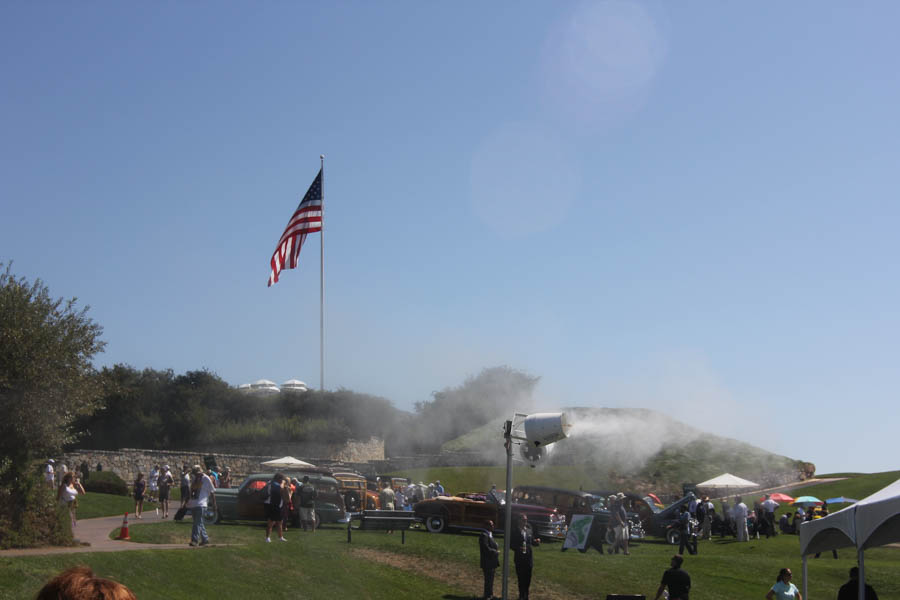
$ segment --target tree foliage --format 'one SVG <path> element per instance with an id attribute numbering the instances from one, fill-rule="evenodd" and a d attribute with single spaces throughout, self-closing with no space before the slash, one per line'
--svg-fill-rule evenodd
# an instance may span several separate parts
<path id="1" fill-rule="evenodd" d="M 55 453 L 75 436 L 74 423 L 79 416 L 90 414 L 99 406 L 102 390 L 92 364 L 93 357 L 103 350 L 105 344 L 100 339 L 102 328 L 87 316 L 88 307 L 77 309 L 77 298 L 66 300 L 52 298 L 48 289 L 40 279 L 31 283 L 13 274 L 8 263 L 0 276 L 0 415 L 0 483 L 15 480 L 29 468 L 31 460 Z"/>

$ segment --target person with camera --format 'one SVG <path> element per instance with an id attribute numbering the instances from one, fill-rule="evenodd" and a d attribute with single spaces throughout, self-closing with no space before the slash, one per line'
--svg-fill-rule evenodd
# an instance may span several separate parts
<path id="1" fill-rule="evenodd" d="M 190 498 L 186 507 L 191 511 L 193 524 L 192 526 L 190 547 L 205 546 L 210 543 L 203 519 L 204 512 L 210 507 L 214 510 L 216 509 L 215 489 L 211 480 L 203 471 L 200 465 L 194 465 L 192 469 L 192 480 L 190 488 Z"/>

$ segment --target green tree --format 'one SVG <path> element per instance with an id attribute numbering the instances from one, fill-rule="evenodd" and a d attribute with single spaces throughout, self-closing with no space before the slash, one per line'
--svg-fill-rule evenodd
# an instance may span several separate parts
<path id="1" fill-rule="evenodd" d="M 100 340 L 102 328 L 87 316 L 88 307 L 78 310 L 76 297 L 69 300 L 52 298 L 46 285 L 39 278 L 32 283 L 12 274 L 9 263 L 0 274 L 0 415 L 0 485 L 20 481 L 31 468 L 32 461 L 56 453 L 77 435 L 72 426 L 79 416 L 91 413 L 98 407 L 103 390 L 92 363 L 93 357 L 103 350 L 105 343 Z"/>

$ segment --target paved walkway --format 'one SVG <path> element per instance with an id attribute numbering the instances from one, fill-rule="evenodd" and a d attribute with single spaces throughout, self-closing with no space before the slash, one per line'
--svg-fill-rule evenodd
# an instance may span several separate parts
<path id="1" fill-rule="evenodd" d="M 66 547 L 47 547 L 5 550 L 0 551 L 0 557 L 24 556 L 90 552 L 111 552 L 150 549 L 190 549 L 186 540 L 184 544 L 153 544 L 114 540 L 109 538 L 110 532 L 121 527 L 122 523 L 122 516 L 113 516 L 79 520 L 74 532 L 78 546 Z M 151 523 L 158 521 L 154 519 L 143 519 L 141 523 Z M 130 518 L 129 523 L 133 525 L 135 521 Z"/>

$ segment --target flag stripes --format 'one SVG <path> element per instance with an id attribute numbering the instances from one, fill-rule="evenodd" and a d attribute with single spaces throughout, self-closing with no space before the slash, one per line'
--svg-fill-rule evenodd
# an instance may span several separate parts
<path id="1" fill-rule="evenodd" d="M 280 239 L 270 262 L 271 271 L 268 282 L 268 287 L 278 282 L 280 272 L 284 269 L 295 269 L 299 262 L 299 253 L 308 234 L 321 231 L 323 219 L 322 176 L 321 168 L 318 174 L 309 188 L 300 204 L 292 216 L 285 230 Z"/>

